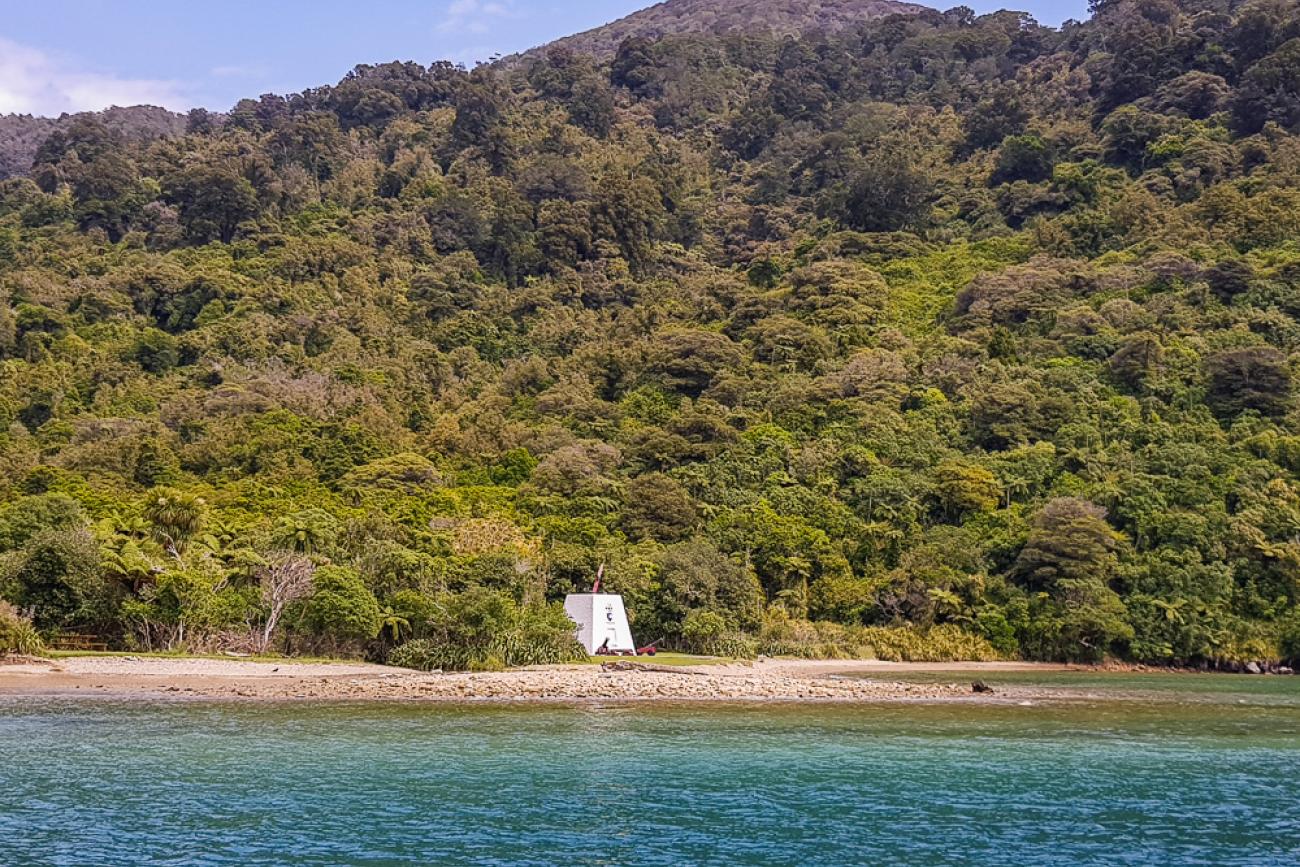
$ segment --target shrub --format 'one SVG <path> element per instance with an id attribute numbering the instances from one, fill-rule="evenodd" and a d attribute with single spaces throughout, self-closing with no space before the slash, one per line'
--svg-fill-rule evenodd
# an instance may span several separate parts
<path id="1" fill-rule="evenodd" d="M 721 614 L 708 610 L 698 609 L 689 613 L 684 620 L 682 630 L 682 643 L 686 650 L 693 653 L 720 657 L 751 658 L 757 655 L 758 644 L 754 639 L 730 628 Z"/>
<path id="2" fill-rule="evenodd" d="M 315 577 L 315 592 L 306 604 L 304 613 L 307 625 L 319 635 L 327 636 L 337 641 L 370 640 L 377 636 L 380 629 L 382 613 L 377 600 L 355 571 L 342 567 L 328 566 L 317 570 Z"/>
<path id="3" fill-rule="evenodd" d="M 130 631 L 129 641 L 146 651 L 183 649 L 192 652 L 220 648 L 221 634 L 247 623 L 256 610 L 259 592 L 257 588 L 229 586 L 224 573 L 218 569 L 200 567 L 180 568 L 151 572 L 150 583 L 141 589 L 139 595 L 122 600 L 118 610 L 120 618 Z"/>
<path id="4" fill-rule="evenodd" d="M 818 659 L 874 659 L 914 662 L 992 661 L 1004 658 L 986 639 L 951 624 L 939 625 L 924 631 L 912 626 L 882 627 L 844 626 L 832 623 L 797 620 L 779 616 L 769 616 L 764 622 L 758 641 L 758 651 L 766 655 Z"/>
<path id="5" fill-rule="evenodd" d="M 426 634 L 395 649 L 389 656 L 389 664 L 400 667 L 428 670 L 497 670 L 509 667 L 577 662 L 587 658 L 576 638 L 574 625 L 559 605 L 521 605 L 509 594 L 477 588 L 458 595 L 445 597 L 425 629 Z"/>
<path id="6" fill-rule="evenodd" d="M 0 654 L 40 655 L 44 650 L 44 645 L 34 625 L 15 608 L 7 602 L 0 601 Z"/>
<path id="7" fill-rule="evenodd" d="M 763 622 L 758 639 L 758 652 L 771 656 L 786 656 L 810 659 L 839 659 L 872 658 L 871 648 L 855 642 L 847 627 L 827 622 L 815 622 L 791 618 L 778 614 L 770 614 Z"/>
<path id="8" fill-rule="evenodd" d="M 1016 630 L 1007 617 L 1007 613 L 996 606 L 985 606 L 976 613 L 975 624 L 981 636 L 1004 657 L 1016 657 L 1019 653 L 1019 644 L 1016 638 Z"/>
<path id="9" fill-rule="evenodd" d="M 689 612 L 684 620 L 682 630 L 682 636 L 685 643 L 692 645 L 707 643 L 721 636 L 726 630 L 726 621 L 722 616 L 712 611 L 698 609 Z"/>
<path id="10" fill-rule="evenodd" d="M 445 664 L 444 647 L 437 642 L 426 639 L 416 639 L 407 642 L 394 649 L 388 657 L 388 664 L 395 667 L 429 671 L 447 667 Z"/>
<path id="11" fill-rule="evenodd" d="M 93 620 L 97 601 L 102 598 L 105 587 L 98 574 L 98 551 L 91 535 L 83 529 L 67 527 L 41 530 L 23 545 L 0 561 L 0 586 L 5 586 L 7 598 L 31 613 L 40 629 L 55 629 Z"/>
<path id="12" fill-rule="evenodd" d="M 1275 663 L 1284 659 L 1296 659 L 1300 651 L 1300 618 L 1293 612 L 1288 622 L 1284 621 L 1280 626 L 1268 625 L 1237 618 L 1229 618 L 1214 660 L 1219 664 L 1242 665 L 1251 662 Z"/>
<path id="13" fill-rule="evenodd" d="M 994 661 L 1001 659 L 1001 655 L 985 638 L 965 631 L 951 624 L 945 624 L 923 631 L 910 626 L 900 627 L 867 627 L 860 630 L 861 639 L 872 647 L 876 657 L 883 660 L 913 662 Z"/>
<path id="14" fill-rule="evenodd" d="M 1282 625 L 1280 647 L 1283 658 L 1293 664 L 1300 663 L 1300 614 L 1293 614 L 1291 618 Z"/>

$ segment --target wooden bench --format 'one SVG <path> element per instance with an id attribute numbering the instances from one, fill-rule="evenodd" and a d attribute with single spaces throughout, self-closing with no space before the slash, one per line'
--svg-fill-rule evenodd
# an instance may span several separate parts
<path id="1" fill-rule="evenodd" d="M 99 640 L 96 636 L 81 634 L 68 634 L 64 633 L 54 638 L 51 645 L 53 649 L 67 651 L 86 651 L 103 652 L 109 649 L 107 644 Z"/>

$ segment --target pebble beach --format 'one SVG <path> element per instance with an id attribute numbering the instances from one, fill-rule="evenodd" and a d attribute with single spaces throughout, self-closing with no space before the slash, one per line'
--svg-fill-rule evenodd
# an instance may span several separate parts
<path id="1" fill-rule="evenodd" d="M 487 701 L 492 702 L 706 701 L 865 702 L 935 700 L 1001 700 L 1051 697 L 1039 689 L 999 690 L 997 695 L 975 695 L 971 681 L 984 671 L 1001 670 L 997 664 L 972 664 L 923 668 L 952 672 L 952 683 L 912 683 L 888 679 L 900 667 L 886 663 L 822 662 L 763 660 L 753 663 L 672 667 L 641 663 L 621 663 L 541 667 L 500 672 L 466 673 L 425 673 L 366 664 L 269 662 L 241 660 L 127 657 L 74 657 L 55 661 L 27 659 L 0 666 L 0 695 L 91 696 L 249 700 Z"/>

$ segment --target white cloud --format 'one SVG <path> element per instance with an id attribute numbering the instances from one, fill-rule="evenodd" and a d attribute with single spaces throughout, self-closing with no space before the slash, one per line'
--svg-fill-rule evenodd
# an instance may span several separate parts
<path id="1" fill-rule="evenodd" d="M 64 112 L 100 110 L 114 105 L 125 106 L 144 104 L 157 105 L 176 110 L 184 110 L 193 104 L 185 97 L 181 85 L 175 81 L 124 78 L 112 74 L 87 70 L 68 60 L 52 56 L 40 50 L 0 37 L 0 113 L 21 113 L 54 116 Z"/>
<path id="2" fill-rule="evenodd" d="M 509 19 L 523 18 L 523 13 L 516 8 L 515 0 L 454 0 L 447 7 L 445 19 L 438 25 L 438 31 L 446 33 L 459 33 L 482 34 L 490 32 L 493 22 Z"/>

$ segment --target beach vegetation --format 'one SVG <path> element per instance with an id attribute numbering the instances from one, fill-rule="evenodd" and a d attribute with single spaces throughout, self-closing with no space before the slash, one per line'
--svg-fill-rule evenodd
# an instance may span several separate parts
<path id="1" fill-rule="evenodd" d="M 12 605 L 6 602 L 0 601 L 0 655 L 9 654 L 27 656 L 42 655 L 45 651 L 45 645 L 38 631 L 30 619 L 24 616 Z"/>
<path id="2" fill-rule="evenodd" d="M 422 670 L 498 670 L 506 667 L 577 662 L 588 658 L 577 641 L 572 623 L 559 605 L 519 604 L 508 594 L 481 589 L 446 597 L 437 607 L 432 617 L 415 630 L 416 637 L 393 650 L 387 659 L 391 665 Z"/>

